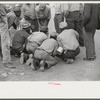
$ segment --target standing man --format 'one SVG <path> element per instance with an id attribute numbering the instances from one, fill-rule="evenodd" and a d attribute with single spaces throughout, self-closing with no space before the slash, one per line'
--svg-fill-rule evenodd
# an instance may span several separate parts
<path id="1" fill-rule="evenodd" d="M 21 10 L 20 5 L 15 5 L 15 7 L 13 9 L 14 13 L 16 17 L 14 21 L 15 25 L 17 30 L 20 30 L 20 20 L 22 19 L 21 16 Z"/>
<path id="2" fill-rule="evenodd" d="M 4 5 L 2 4 L 0 4 L 0 28 L 1 42 L 2 48 L 3 62 L 4 66 L 10 68 L 14 68 L 16 67 L 12 66 L 10 52 L 10 40 L 8 26 L 6 13 L 4 7 Z"/>
<path id="3" fill-rule="evenodd" d="M 94 37 L 96 30 L 97 29 L 99 20 L 98 21 L 99 17 L 99 13 L 100 13 L 98 9 L 99 8 L 98 4 L 85 4 L 84 7 L 84 24 L 83 22 L 84 28 L 84 41 L 86 49 L 86 58 L 85 56 L 84 60 L 90 60 L 88 61 L 93 60 L 91 61 L 95 60 L 96 56 L 95 51 L 95 46 Z"/>
<path id="4" fill-rule="evenodd" d="M 60 23 L 64 20 L 63 9 L 63 4 L 59 3 L 55 3 L 54 5 L 55 11 L 55 15 L 54 19 L 55 29 L 58 34 L 60 34 L 61 30 L 59 27 L 59 23 Z"/>
<path id="5" fill-rule="evenodd" d="M 47 3 L 41 3 L 36 7 L 35 11 L 36 9 L 36 17 L 38 21 L 39 29 L 39 31 L 43 30 L 41 31 L 47 31 L 48 24 L 50 20 L 51 16 L 51 11 L 49 6 L 47 5 L 45 4 Z"/>
<path id="6" fill-rule="evenodd" d="M 35 3 L 31 4 L 29 3 L 27 3 L 23 5 L 21 9 L 21 14 L 22 12 L 21 16 L 22 14 L 22 18 L 26 18 L 27 15 L 26 14 L 30 12 L 31 24 L 34 29 L 32 30 L 37 31 L 38 31 L 38 22 L 37 21 L 35 9 L 37 5 Z"/>
<path id="7" fill-rule="evenodd" d="M 68 24 L 69 28 L 76 30 L 79 34 L 79 42 L 80 46 L 84 46 L 83 35 L 83 29 L 82 31 L 83 27 L 83 8 L 84 8 L 82 3 L 67 3 L 69 4 L 64 4 L 64 12 L 66 20 L 66 21 Z"/>

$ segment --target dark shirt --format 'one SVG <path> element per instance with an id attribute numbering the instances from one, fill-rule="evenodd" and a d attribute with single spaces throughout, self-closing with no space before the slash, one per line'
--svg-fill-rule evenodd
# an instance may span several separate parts
<path id="1" fill-rule="evenodd" d="M 98 27 L 98 18 L 99 14 L 98 7 L 99 9 L 98 4 L 85 4 L 84 7 L 84 23 L 83 24 L 85 28 L 85 30 L 90 32 L 94 30 Z"/>
<path id="2" fill-rule="evenodd" d="M 31 34 L 27 33 L 24 29 L 17 31 L 14 36 L 12 43 L 12 47 L 15 49 L 20 49 L 24 47 L 22 46 L 26 43 L 27 39 L 27 37 Z"/>

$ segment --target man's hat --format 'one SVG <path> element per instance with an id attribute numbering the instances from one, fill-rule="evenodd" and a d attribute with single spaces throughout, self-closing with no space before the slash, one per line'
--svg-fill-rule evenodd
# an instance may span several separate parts
<path id="1" fill-rule="evenodd" d="M 22 23 L 22 28 L 27 28 L 32 25 L 28 22 L 26 21 L 25 21 L 23 22 Z"/>
<path id="2" fill-rule="evenodd" d="M 60 29 L 67 27 L 68 26 L 66 22 L 63 22 L 59 23 L 59 28 L 62 28 Z"/>
<path id="3" fill-rule="evenodd" d="M 32 18 L 31 17 L 32 15 L 30 11 L 26 11 L 24 15 L 26 17 Z"/>
<path id="4" fill-rule="evenodd" d="M 13 11 L 20 11 L 21 9 L 19 5 L 17 4 L 16 4 L 13 9 Z"/>

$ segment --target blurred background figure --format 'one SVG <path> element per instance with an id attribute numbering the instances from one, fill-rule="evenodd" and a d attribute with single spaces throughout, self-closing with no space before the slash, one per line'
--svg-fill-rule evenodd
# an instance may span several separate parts
<path id="1" fill-rule="evenodd" d="M 50 22 L 51 15 L 51 11 L 49 6 L 45 3 L 41 3 L 36 7 L 35 12 L 36 10 L 36 17 L 38 21 L 38 26 L 39 26 L 38 30 L 43 32 L 46 33 L 47 33 L 48 29 L 47 31 L 49 20 Z"/>
<path id="2" fill-rule="evenodd" d="M 27 3 L 25 5 L 24 3 L 21 9 L 22 14 L 21 14 L 23 19 L 24 17 L 27 21 L 27 17 L 28 19 L 30 17 L 31 21 L 32 29 L 34 31 L 38 31 L 38 24 L 36 16 L 36 12 L 35 9 L 38 4 L 32 3 L 31 4 Z M 29 15 L 28 17 L 29 13 L 30 11 L 30 16 Z M 28 13 L 28 14 L 27 15 L 27 13 Z"/>
<path id="3" fill-rule="evenodd" d="M 59 35 L 61 33 L 61 29 L 59 27 L 59 22 L 60 24 L 63 20 L 64 21 L 63 8 L 63 4 L 61 3 L 55 3 L 54 6 L 55 11 L 54 22 L 56 31 Z"/>

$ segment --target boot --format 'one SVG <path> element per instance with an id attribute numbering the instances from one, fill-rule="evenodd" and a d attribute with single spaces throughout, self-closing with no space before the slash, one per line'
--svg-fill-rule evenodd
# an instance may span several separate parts
<path id="1" fill-rule="evenodd" d="M 29 58 L 26 62 L 27 67 L 28 66 L 32 64 L 33 62 L 33 54 L 31 54 L 30 53 Z"/>
<path id="2" fill-rule="evenodd" d="M 42 60 L 40 62 L 40 69 L 38 70 L 44 71 L 45 67 L 45 62 L 46 61 Z"/>

